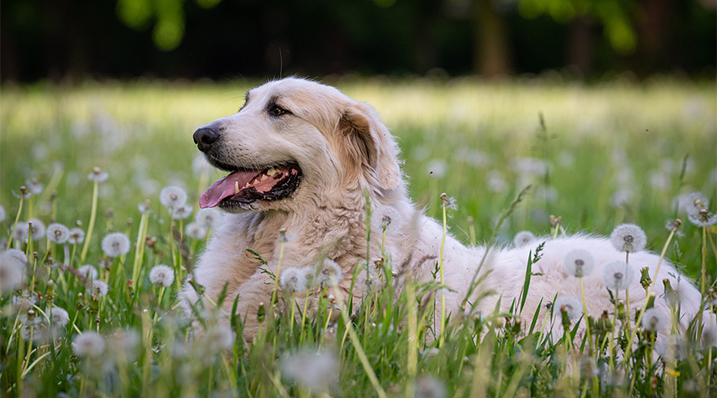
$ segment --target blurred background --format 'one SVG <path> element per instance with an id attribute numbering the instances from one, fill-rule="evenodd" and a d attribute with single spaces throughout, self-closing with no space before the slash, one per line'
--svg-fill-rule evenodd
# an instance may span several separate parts
<path id="1" fill-rule="evenodd" d="M 717 43 L 716 0 L 275 0 L 2 0 L 0 76 L 3 82 L 29 82 L 44 80 L 71 82 L 92 79 L 170 78 L 209 79 L 262 78 L 292 74 L 312 76 L 343 75 L 433 76 L 440 77 L 479 75 L 488 78 L 531 75 L 556 70 L 575 78 L 596 79 L 619 73 L 642 78 L 661 72 L 700 78 L 714 78 Z"/>

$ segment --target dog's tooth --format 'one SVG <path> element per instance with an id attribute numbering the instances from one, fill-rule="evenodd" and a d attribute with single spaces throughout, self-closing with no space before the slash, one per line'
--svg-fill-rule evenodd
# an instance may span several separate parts
<path id="1" fill-rule="evenodd" d="M 277 170 L 273 168 L 272 168 L 267 171 L 266 175 L 271 176 L 275 175 L 277 172 Z"/>
<path id="2" fill-rule="evenodd" d="M 269 178 L 269 176 L 267 175 L 262 175 L 260 179 L 260 181 L 263 181 Z"/>
<path id="3" fill-rule="evenodd" d="M 239 193 L 240 189 L 239 188 L 238 181 L 235 181 L 234 186 L 234 193 L 235 195 Z"/>

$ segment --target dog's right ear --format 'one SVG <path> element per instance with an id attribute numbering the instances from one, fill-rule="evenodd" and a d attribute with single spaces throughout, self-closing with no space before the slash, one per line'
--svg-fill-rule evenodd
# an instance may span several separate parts
<path id="1" fill-rule="evenodd" d="M 393 190 L 399 187 L 402 179 L 398 159 L 399 149 L 393 137 L 386 126 L 382 124 L 373 108 L 368 105 L 360 103 L 350 104 L 345 110 L 339 124 L 343 142 L 342 146 L 348 163 L 350 177 L 358 177 L 362 172 L 368 182 L 378 188 L 385 191 Z"/>

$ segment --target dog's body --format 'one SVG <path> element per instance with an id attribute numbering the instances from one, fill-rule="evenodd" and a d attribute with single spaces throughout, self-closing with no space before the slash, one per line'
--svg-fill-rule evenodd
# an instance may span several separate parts
<path id="1" fill-rule="evenodd" d="M 256 315 L 260 303 L 269 303 L 274 280 L 260 269 L 262 263 L 246 249 L 254 250 L 269 264 L 265 267 L 276 274 L 282 248 L 281 269 L 311 266 L 325 258 L 336 261 L 344 271 L 339 286 L 344 292 L 360 296 L 366 283 L 356 283 L 355 292 L 349 292 L 354 268 L 366 259 L 367 249 L 372 260 L 382 256 L 382 246 L 390 258 L 394 273 L 416 278 L 421 282 L 430 281 L 441 251 L 442 226 L 422 214 L 408 198 L 397 158 L 399 151 L 394 139 L 370 107 L 352 100 L 334 88 L 304 80 L 291 78 L 265 84 L 247 94 L 247 103 L 237 114 L 216 120 L 195 133 L 195 140 L 210 162 L 233 173 L 211 186 L 200 202 L 203 207 L 219 206 L 230 212 L 215 231 L 195 270 L 196 282 L 204 287 L 206 296 L 215 301 L 226 283 L 228 295 L 223 304 L 224 313 L 229 313 L 238 294 L 238 314 L 245 318 L 245 336 L 253 337 L 259 325 Z M 447 311 L 455 313 L 466 309 L 461 306 L 473 280 L 481 280 L 467 302 L 476 304 L 474 309 L 485 314 L 493 312 L 499 300 L 502 309 L 506 310 L 522 291 L 529 253 L 534 253 L 538 244 L 545 241 L 541 259 L 534 265 L 529 294 L 522 314 L 531 319 L 540 302 L 548 305 L 557 296 L 581 297 L 578 279 L 566 274 L 561 263 L 572 249 L 585 249 L 593 255 L 596 266 L 594 272 L 583 280 L 589 315 L 599 317 L 605 309 L 612 314 L 614 306 L 602 281 L 603 267 L 610 262 L 624 261 L 626 254 L 616 251 L 605 238 L 580 235 L 554 239 L 540 239 L 523 248 L 505 249 L 467 248 L 448 234 L 443 251 Z M 659 257 L 646 251 L 630 255 L 630 262 L 637 270 L 648 265 L 652 279 L 657 281 L 655 307 L 670 315 L 669 303 L 660 298 L 664 292 L 662 280 L 667 279 L 680 291 L 683 328 L 700 307 L 700 293 L 667 262 L 663 261 L 659 275 L 654 275 Z M 630 309 L 641 308 L 647 296 L 636 277 L 630 288 Z M 366 246 L 366 191 L 372 208 L 370 244 Z M 199 297 L 188 283 L 183 292 L 185 302 L 195 302 Z M 387 225 L 384 247 L 380 232 Z M 288 238 L 280 245 L 282 230 Z M 552 328 L 562 330 L 559 321 Z"/>

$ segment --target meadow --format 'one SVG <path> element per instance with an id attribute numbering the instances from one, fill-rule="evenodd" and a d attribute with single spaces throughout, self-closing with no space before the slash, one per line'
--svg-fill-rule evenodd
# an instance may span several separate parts
<path id="1" fill-rule="evenodd" d="M 626 330 L 610 320 L 630 316 L 616 302 L 617 314 L 598 320 L 594 344 L 551 335 L 530 326 L 538 316 L 566 322 L 553 308 L 518 319 L 517 313 L 455 314 L 441 339 L 429 339 L 432 307 L 416 299 L 436 292 L 440 286 L 391 287 L 390 272 L 385 274 L 386 288 L 372 291 L 353 314 L 337 301 L 330 286 L 315 286 L 305 292 L 319 297 L 320 304 L 311 316 L 296 316 L 290 292 L 277 288 L 277 301 L 256 314 L 266 326 L 252 343 L 242 341 L 240 318 L 232 318 L 230 329 L 217 324 L 213 308 L 195 309 L 205 333 L 192 339 L 190 320 L 178 307 L 177 294 L 211 231 L 210 219 L 222 216 L 198 213 L 198 196 L 223 173 L 206 165 L 190 138 L 195 128 L 240 109 L 246 91 L 259 81 L 212 82 L 112 81 L 68 87 L 41 84 L 3 87 L 0 114 L 0 250 L 25 253 L 24 266 L 16 284 L 5 253 L 0 266 L 0 385 L 2 396 L 43 397 L 344 396 L 495 397 L 558 396 L 717 396 L 717 329 L 693 324 L 687 332 L 674 329 L 673 348 L 658 348 L 649 329 Z M 648 249 L 660 253 L 698 283 L 705 283 L 704 317 L 715 317 L 717 261 L 715 247 L 714 202 L 717 197 L 717 100 L 714 82 L 689 82 L 672 78 L 657 78 L 640 84 L 619 80 L 587 85 L 554 77 L 493 83 L 467 79 L 447 81 L 371 79 L 330 81 L 351 97 L 372 104 L 398 139 L 412 198 L 462 242 L 511 245 L 517 232 L 529 231 L 542 239 L 583 231 L 607 236 L 620 223 L 636 223 L 646 232 Z M 169 212 L 159 195 L 167 185 L 183 188 L 189 199 L 181 212 Z M 706 212 L 705 224 L 687 216 L 697 197 Z M 43 234 L 28 238 L 27 220 L 43 223 Z M 458 206 L 445 216 L 441 193 L 451 196 Z M 567 319 L 566 334 L 586 318 Z M 508 212 L 520 192 L 529 184 L 533 188 Z M 83 231 L 74 232 L 49 228 L 54 223 Z"/>

